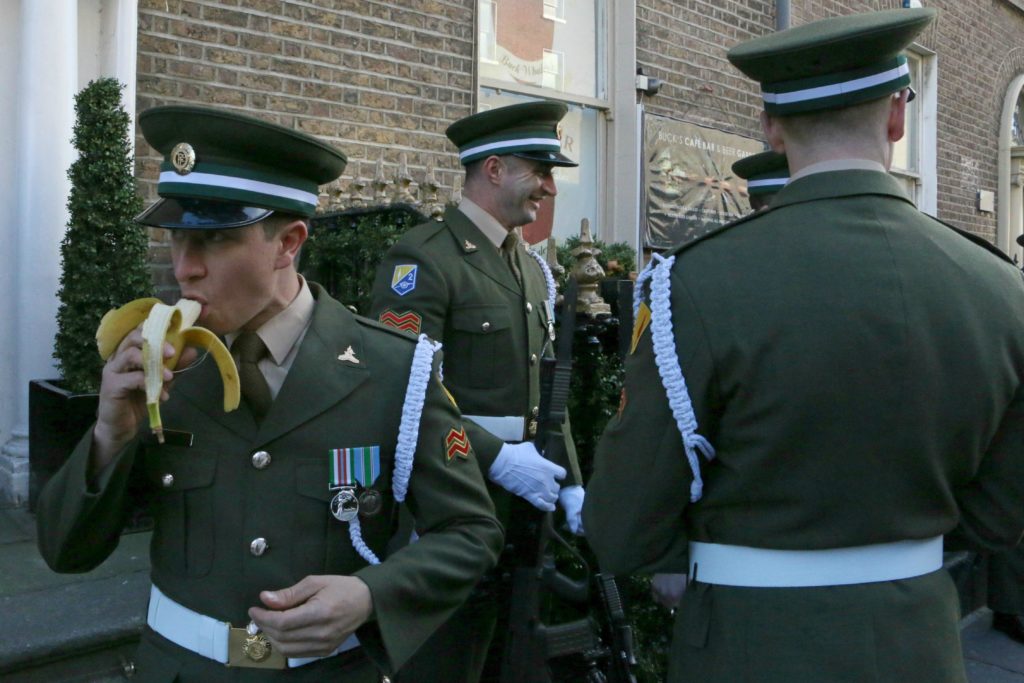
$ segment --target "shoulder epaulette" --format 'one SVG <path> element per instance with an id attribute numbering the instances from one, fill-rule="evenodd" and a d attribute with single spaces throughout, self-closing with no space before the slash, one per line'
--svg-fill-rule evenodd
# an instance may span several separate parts
<path id="1" fill-rule="evenodd" d="M 406 243 L 421 244 L 429 240 L 442 231 L 446 226 L 446 222 L 430 220 L 416 225 L 410 228 L 400 236 L 399 242 Z"/>
<path id="2" fill-rule="evenodd" d="M 987 240 L 975 234 L 945 222 L 933 216 L 928 216 L 942 225 L 952 230 L 977 245 L 986 249 L 1008 263 L 1016 267 L 1016 265 L 1013 261 L 1007 254 Z"/>

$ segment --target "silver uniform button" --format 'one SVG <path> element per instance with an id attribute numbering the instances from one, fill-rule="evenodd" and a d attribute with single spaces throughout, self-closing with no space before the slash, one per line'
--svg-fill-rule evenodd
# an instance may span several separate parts
<path id="1" fill-rule="evenodd" d="M 485 332 L 489 330 L 491 326 L 490 322 L 483 322 L 481 326 L 481 330 Z"/>
<path id="2" fill-rule="evenodd" d="M 174 478 L 173 474 L 168 473 L 161 476 L 161 483 L 164 488 L 171 488 L 174 483 Z"/>
<path id="3" fill-rule="evenodd" d="M 531 313 L 533 309 L 532 303 L 527 301 L 526 306 L 526 312 Z"/>
<path id="4" fill-rule="evenodd" d="M 265 469 L 271 462 L 271 457 L 269 453 L 261 450 L 254 453 L 251 458 L 252 466 L 259 470 Z"/>
<path id="5" fill-rule="evenodd" d="M 531 354 L 529 361 L 531 366 L 536 365 L 538 358 L 536 354 Z"/>
<path id="6" fill-rule="evenodd" d="M 268 544 L 265 538 L 259 537 L 250 542 L 250 551 L 253 556 L 260 557 L 268 550 Z"/>

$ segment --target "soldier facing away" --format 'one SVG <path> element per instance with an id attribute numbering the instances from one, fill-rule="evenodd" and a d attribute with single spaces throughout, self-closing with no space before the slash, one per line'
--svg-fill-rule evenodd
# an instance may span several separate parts
<path id="1" fill-rule="evenodd" d="M 886 170 L 903 131 L 910 76 L 902 51 L 934 17 L 933 9 L 907 9 L 827 19 L 750 41 L 729 50 L 731 62 L 763 86 L 765 135 L 775 151 L 787 153 L 792 178 L 768 207 L 657 258 L 644 274 L 622 404 L 602 437 L 583 513 L 589 541 L 605 568 L 614 572 L 687 572 L 689 581 L 675 615 L 668 681 L 964 683 L 956 590 L 942 566 L 942 536 L 953 531 L 978 548 L 1007 547 L 1019 541 L 1024 524 L 1024 283 L 1020 272 L 993 247 L 919 212 Z"/>

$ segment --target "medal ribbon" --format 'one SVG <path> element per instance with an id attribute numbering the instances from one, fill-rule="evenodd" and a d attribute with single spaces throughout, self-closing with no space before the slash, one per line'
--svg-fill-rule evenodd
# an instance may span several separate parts
<path id="1" fill-rule="evenodd" d="M 353 487 L 357 482 L 365 487 L 371 486 L 380 475 L 379 446 L 359 447 L 331 449 L 330 453 L 331 471 L 330 488 Z"/>

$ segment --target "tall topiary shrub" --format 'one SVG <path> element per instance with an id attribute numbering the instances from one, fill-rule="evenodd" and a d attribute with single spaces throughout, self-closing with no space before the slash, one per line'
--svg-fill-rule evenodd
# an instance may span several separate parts
<path id="1" fill-rule="evenodd" d="M 102 78 L 89 83 L 75 98 L 76 121 L 72 141 L 79 155 L 68 171 L 72 189 L 68 200 L 69 220 L 61 247 L 62 273 L 60 278 L 58 324 L 54 355 L 67 389 L 77 393 L 92 393 L 98 389 L 102 366 L 94 341 L 95 331 L 104 312 L 130 300 L 151 294 L 152 284 L 147 265 L 147 233 L 145 228 L 134 223 L 133 218 L 141 209 L 141 199 L 136 191 L 129 135 L 131 121 L 121 104 L 122 85 L 114 78 Z"/>

